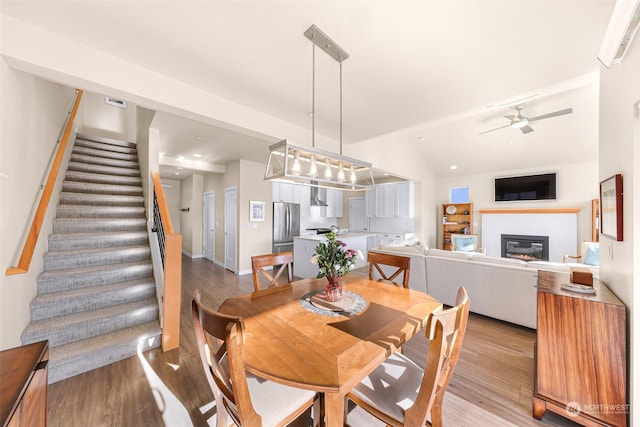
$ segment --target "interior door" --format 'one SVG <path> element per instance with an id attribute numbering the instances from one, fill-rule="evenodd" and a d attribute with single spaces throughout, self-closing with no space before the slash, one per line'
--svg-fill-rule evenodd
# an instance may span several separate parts
<path id="1" fill-rule="evenodd" d="M 364 197 L 350 197 L 349 200 L 349 230 L 352 232 L 360 232 L 368 230 L 368 219 L 366 215 L 366 205 Z"/>
<path id="2" fill-rule="evenodd" d="M 215 258 L 215 192 L 205 192 L 203 195 L 203 204 L 204 208 L 203 217 L 203 250 L 205 258 L 213 262 Z"/>
<path id="3" fill-rule="evenodd" d="M 225 226 L 225 268 L 235 273 L 236 271 L 236 247 L 237 225 L 237 188 L 234 186 L 225 189 L 225 204 L 224 208 L 225 216 L 224 220 Z"/>

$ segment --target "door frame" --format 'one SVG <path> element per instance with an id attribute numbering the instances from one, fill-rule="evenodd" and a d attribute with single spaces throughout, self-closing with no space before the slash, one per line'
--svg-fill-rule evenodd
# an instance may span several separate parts
<path id="1" fill-rule="evenodd" d="M 203 257 L 215 263 L 215 200 L 215 191 L 208 191 L 203 193 Z M 208 233 L 207 226 L 213 227 L 213 232 L 211 246 L 211 258 L 208 258 L 206 249 Z M 213 224 L 207 224 L 207 196 L 211 196 L 212 203 L 211 207 L 213 216 Z"/>
<path id="2" fill-rule="evenodd" d="M 238 210 L 237 203 L 237 186 L 225 187 L 224 210 L 224 246 L 225 250 L 224 261 L 223 263 L 225 268 L 237 274 L 237 256 L 238 252 L 237 241 L 237 222 L 238 224 L 237 215 Z M 234 227 L 233 229 L 235 238 L 234 241 L 235 243 L 234 248 L 235 248 L 233 256 L 233 266 L 228 266 L 227 260 L 229 259 L 228 254 L 229 239 L 228 234 L 232 223 L 230 221 L 229 215 L 227 215 L 228 194 L 232 192 L 235 196 L 234 215 L 233 222 Z"/>

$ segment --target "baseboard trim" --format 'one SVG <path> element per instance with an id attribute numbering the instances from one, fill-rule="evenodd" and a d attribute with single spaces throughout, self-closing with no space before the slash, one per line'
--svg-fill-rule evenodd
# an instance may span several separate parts
<path id="1" fill-rule="evenodd" d="M 190 258 L 191 259 L 196 259 L 203 258 L 203 255 L 193 255 L 186 251 L 187 250 L 182 250 L 182 254 Z"/>

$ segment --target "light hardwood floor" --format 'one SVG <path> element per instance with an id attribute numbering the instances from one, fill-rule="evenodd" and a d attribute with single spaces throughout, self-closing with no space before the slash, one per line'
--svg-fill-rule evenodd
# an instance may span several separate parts
<path id="1" fill-rule="evenodd" d="M 151 351 L 50 385 L 48 399 L 48 426 L 199 426 L 215 425 L 215 409 L 212 395 L 202 374 L 191 319 L 190 303 L 194 288 L 202 289 L 204 303 L 215 309 L 228 297 L 253 291 L 251 275 L 238 276 L 204 259 L 191 260 L 183 257 L 183 276 L 180 349 L 165 353 L 160 350 Z M 482 408 L 504 421 L 504 425 L 514 424 L 518 426 L 577 426 L 572 422 L 548 412 L 542 422 L 531 418 L 531 401 L 533 386 L 533 344 L 535 340 L 535 331 L 477 315 L 471 314 L 460 358 L 447 392 L 460 398 L 455 400 L 456 411 L 467 411 L 475 406 Z M 404 346 L 404 353 L 420 364 L 424 364 L 428 342 L 420 333 Z M 357 413 L 348 419 L 352 426 L 370 426 L 372 422 Z M 297 425 L 309 425 L 303 418 Z M 470 422 L 468 426 L 481 424 Z"/>

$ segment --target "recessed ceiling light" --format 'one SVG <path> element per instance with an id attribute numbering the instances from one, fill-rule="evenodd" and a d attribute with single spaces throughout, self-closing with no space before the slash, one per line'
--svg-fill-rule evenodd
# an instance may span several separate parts
<path id="1" fill-rule="evenodd" d="M 196 136 L 196 140 L 201 141 L 202 139 L 202 137 L 200 136 Z"/>
<path id="2" fill-rule="evenodd" d="M 197 158 L 201 158 L 203 156 L 200 154 L 193 154 L 193 156 Z"/>
<path id="3" fill-rule="evenodd" d="M 451 170 L 455 170 L 457 169 L 457 165 L 451 165 L 450 168 Z"/>
<path id="4" fill-rule="evenodd" d="M 185 168 L 181 167 L 177 167 L 178 170 L 182 170 Z"/>
<path id="5" fill-rule="evenodd" d="M 178 172 L 174 172 L 174 175 L 180 175 L 180 173 Z"/>
<path id="6" fill-rule="evenodd" d="M 418 136 L 418 141 L 422 141 L 421 142 L 425 140 L 425 137 L 424 136 L 420 136 L 419 138 Z"/>

